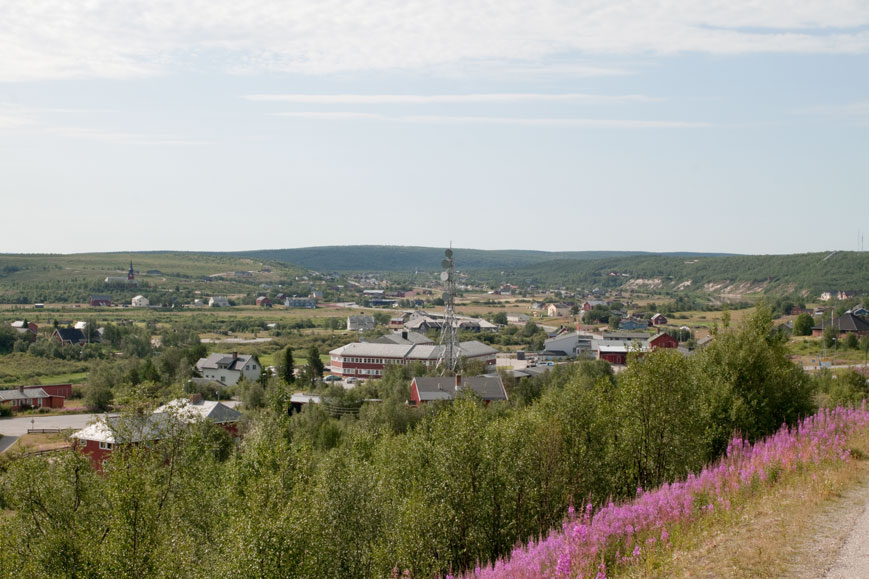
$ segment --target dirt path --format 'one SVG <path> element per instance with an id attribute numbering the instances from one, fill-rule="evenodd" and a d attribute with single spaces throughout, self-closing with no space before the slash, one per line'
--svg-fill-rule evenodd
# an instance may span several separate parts
<path id="1" fill-rule="evenodd" d="M 867 500 L 869 500 L 869 485 L 865 484 L 860 487 L 860 491 L 851 501 L 847 501 L 851 509 L 849 513 L 857 513 L 857 517 L 836 557 L 835 561 L 825 576 L 828 579 L 847 579 L 859 577 L 869 577 L 869 509 L 867 509 Z"/>
<path id="2" fill-rule="evenodd" d="M 814 533 L 797 549 L 798 555 L 792 560 L 787 576 L 803 579 L 823 577 L 827 579 L 842 579 L 869 578 L 869 495 L 869 479 L 845 492 L 840 499 L 833 502 L 814 517 L 810 526 Z"/>

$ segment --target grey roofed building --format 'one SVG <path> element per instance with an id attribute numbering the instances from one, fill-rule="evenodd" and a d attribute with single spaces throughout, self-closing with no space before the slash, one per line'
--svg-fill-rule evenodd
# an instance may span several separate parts
<path id="1" fill-rule="evenodd" d="M 208 401 L 200 399 L 196 399 L 190 400 L 181 398 L 173 400 L 158 408 L 155 413 L 170 413 L 174 414 L 184 421 L 189 422 L 201 419 L 208 419 L 218 424 L 227 423 L 238 422 L 242 416 L 241 413 L 233 409 L 218 401 Z"/>
<path id="2" fill-rule="evenodd" d="M 61 343 L 62 345 L 77 344 L 84 344 L 88 341 L 85 335 L 81 330 L 74 328 L 56 328 L 54 335 Z"/>
<path id="3" fill-rule="evenodd" d="M 156 440 L 168 437 L 175 433 L 180 421 L 165 413 L 153 413 L 140 415 L 104 416 L 99 417 L 95 422 L 72 434 L 71 438 L 86 441 L 95 441 L 113 444 L 118 444 Z"/>
<path id="4" fill-rule="evenodd" d="M 592 336 L 580 334 L 576 332 L 569 333 L 563 333 L 549 339 L 544 342 L 544 351 L 541 355 L 546 359 L 566 357 L 571 358 L 575 357 L 579 352 L 591 350 Z"/>
<path id="5" fill-rule="evenodd" d="M 49 394 L 39 387 L 25 387 L 23 388 L 15 388 L 3 390 L 0 390 L 0 402 L 4 402 L 16 400 L 35 399 L 50 398 Z"/>
<path id="6" fill-rule="evenodd" d="M 224 296 L 212 296 L 209 300 L 208 305 L 211 307 L 230 307 L 228 299 Z"/>
<path id="7" fill-rule="evenodd" d="M 198 369 L 225 369 L 236 370 L 243 366 L 253 359 L 253 355 L 239 355 L 235 356 L 219 353 L 214 353 L 205 358 L 201 358 L 196 365 Z"/>
<path id="8" fill-rule="evenodd" d="M 610 340 L 625 341 L 646 340 L 652 335 L 645 332 L 613 332 L 603 331 L 602 336 L 604 341 Z"/>
<path id="9" fill-rule="evenodd" d="M 850 314 L 862 317 L 869 315 L 869 312 L 863 304 L 858 304 L 846 312 Z"/>
<path id="10" fill-rule="evenodd" d="M 196 368 L 203 378 L 217 380 L 227 385 L 233 385 L 243 378 L 252 381 L 257 380 L 262 369 L 254 356 L 250 355 L 238 355 L 236 351 L 231 354 L 214 353 L 207 357 L 199 359 L 196 364 Z"/>
<path id="11" fill-rule="evenodd" d="M 355 342 L 331 351 L 331 355 L 394 358 L 404 358 L 428 360 L 437 360 L 444 346 L 432 344 L 388 344 L 372 342 L 368 343 L 362 342 Z M 473 357 L 497 354 L 497 350 L 487 345 L 477 341 L 459 342 L 458 349 L 458 357 Z"/>
<path id="12" fill-rule="evenodd" d="M 458 376 L 432 377 L 414 377 L 411 384 L 411 399 L 413 403 L 417 404 L 440 400 L 453 400 L 459 392 L 465 389 L 472 391 L 484 401 L 506 401 L 508 397 L 502 381 L 499 376 L 483 376 L 465 377 Z"/>
<path id="13" fill-rule="evenodd" d="M 346 329 L 349 331 L 363 331 L 372 330 L 375 328 L 376 322 L 374 316 L 370 315 L 352 315 L 347 317 L 347 322 Z"/>
<path id="14" fill-rule="evenodd" d="M 404 327 L 409 330 L 413 330 L 423 332 L 433 329 L 440 330 L 444 325 L 445 319 L 441 317 L 435 317 L 427 315 L 417 315 L 404 323 Z M 482 319 L 463 317 L 458 317 L 455 322 L 455 327 L 460 330 L 477 331 L 493 331 L 498 329 L 497 325 Z"/>
<path id="15" fill-rule="evenodd" d="M 511 370 L 511 375 L 515 378 L 521 379 L 524 378 L 541 376 L 549 371 L 549 370 L 555 366 L 543 365 L 545 366 L 532 366 L 522 369 Z"/>
<path id="16" fill-rule="evenodd" d="M 408 345 L 408 344 L 427 345 L 434 344 L 434 341 L 421 333 L 404 330 L 406 331 L 397 332 L 386 334 L 373 341 L 372 343 Z"/>
<path id="17" fill-rule="evenodd" d="M 830 327 L 842 333 L 851 333 L 864 334 L 869 333 L 869 322 L 860 317 L 850 313 L 846 313 L 841 316 L 830 320 L 821 319 L 821 326 L 813 326 L 813 336 Z"/>

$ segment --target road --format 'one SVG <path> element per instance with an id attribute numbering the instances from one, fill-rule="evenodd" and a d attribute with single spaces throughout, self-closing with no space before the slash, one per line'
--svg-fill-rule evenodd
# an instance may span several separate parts
<path id="1" fill-rule="evenodd" d="M 26 434 L 28 429 L 34 428 L 61 429 L 80 429 L 86 426 L 90 422 L 103 414 L 63 414 L 65 415 L 45 416 L 30 416 L 14 418 L 0 418 L 0 432 L 4 437 L 11 436 L 17 437 Z"/>
<path id="2" fill-rule="evenodd" d="M 825 575 L 825 579 L 848 579 L 860 577 L 864 578 L 869 577 L 869 511 L 866 504 L 868 487 L 864 485 L 862 494 L 863 500 L 859 506 L 854 505 L 860 512 L 841 548 L 837 553 L 835 561 L 830 569 Z"/>
<path id="3" fill-rule="evenodd" d="M 869 364 L 855 363 L 857 364 L 846 364 L 836 365 L 825 367 L 828 369 L 848 369 L 848 368 L 857 370 L 861 368 L 869 368 Z M 806 371 L 816 371 L 822 369 L 817 366 L 813 365 L 804 365 L 803 368 Z"/>

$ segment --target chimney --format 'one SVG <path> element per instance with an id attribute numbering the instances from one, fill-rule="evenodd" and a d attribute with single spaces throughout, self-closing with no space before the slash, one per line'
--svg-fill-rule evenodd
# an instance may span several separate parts
<path id="1" fill-rule="evenodd" d="M 195 392 L 196 393 L 192 393 L 189 397 L 189 403 L 192 404 L 197 404 L 201 402 L 202 401 L 202 397 L 201 393 Z"/>
<path id="2" fill-rule="evenodd" d="M 24 392 L 24 387 L 25 386 L 21 385 L 19 387 L 19 391 L 22 395 Z"/>
<path id="3" fill-rule="evenodd" d="M 462 387 L 462 376 L 458 373 L 455 377 L 455 388 L 458 392 Z"/>
<path id="4" fill-rule="evenodd" d="M 232 359 L 234 360 L 238 358 L 238 353 L 237 351 L 233 351 L 232 354 Z"/>

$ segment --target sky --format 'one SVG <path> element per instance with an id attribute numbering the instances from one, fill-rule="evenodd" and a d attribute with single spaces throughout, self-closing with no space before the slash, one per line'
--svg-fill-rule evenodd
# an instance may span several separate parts
<path id="1" fill-rule="evenodd" d="M 446 246 L 486 249 L 693 251 L 768 254 L 858 249 L 859 234 L 869 232 L 869 7 L 867 0 L 688 0 L 458 0 L 184 0 L 3 0 L 0 4 L 0 253 L 178 250 L 238 250 L 356 244 Z"/>

